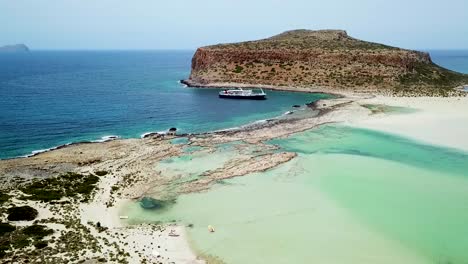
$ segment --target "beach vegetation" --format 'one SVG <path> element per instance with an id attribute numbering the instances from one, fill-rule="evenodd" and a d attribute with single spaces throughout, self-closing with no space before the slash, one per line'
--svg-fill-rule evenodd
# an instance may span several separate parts
<path id="1" fill-rule="evenodd" d="M 9 200 L 11 196 L 6 193 L 0 193 L 0 205 L 8 201 L 9 201 Z"/>
<path id="2" fill-rule="evenodd" d="M 33 244 L 36 249 L 40 249 L 44 248 L 48 246 L 48 242 L 46 241 L 37 241 Z"/>
<path id="3" fill-rule="evenodd" d="M 22 233 L 30 237 L 32 237 L 37 239 L 41 239 L 49 235 L 53 234 L 53 230 L 47 228 L 47 226 L 43 225 L 30 225 L 32 226 L 25 227 L 22 231 Z"/>
<path id="4" fill-rule="evenodd" d="M 35 209 L 29 206 L 22 206 L 20 207 L 12 207 L 7 210 L 8 215 L 7 219 L 10 221 L 30 221 L 34 220 L 37 216 L 39 212 Z"/>
<path id="5" fill-rule="evenodd" d="M 8 223 L 0 223 L 0 236 L 4 236 L 2 235 L 12 232 L 16 230 L 16 227 Z"/>
<path id="6" fill-rule="evenodd" d="M 33 180 L 31 184 L 26 185 L 20 189 L 25 195 L 21 199 L 48 202 L 61 199 L 65 197 L 76 198 L 81 198 L 84 202 L 88 201 L 92 192 L 96 187 L 96 185 L 99 181 L 99 177 L 92 174 L 87 175 L 71 172 L 60 175 L 60 176 L 44 179 Z M 103 172 L 100 172 L 101 175 Z"/>
<path id="7" fill-rule="evenodd" d="M 8 250 L 15 249 L 21 249 L 33 245 L 38 249 L 45 248 L 49 244 L 42 239 L 49 235 L 53 234 L 53 230 L 50 229 L 43 225 L 33 225 L 22 228 L 17 228 L 8 224 L 1 223 L 2 228 L 9 231 L 7 232 L 0 233 L 0 257 L 6 256 Z"/>
<path id="8" fill-rule="evenodd" d="M 101 171 L 97 171 L 96 170 L 95 175 L 100 176 L 104 176 L 108 174 L 108 171 L 100 170 Z"/>

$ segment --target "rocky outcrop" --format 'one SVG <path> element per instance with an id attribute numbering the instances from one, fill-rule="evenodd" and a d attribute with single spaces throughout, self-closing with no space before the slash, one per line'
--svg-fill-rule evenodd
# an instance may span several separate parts
<path id="1" fill-rule="evenodd" d="M 192 60 L 192 71 L 189 79 L 185 83 L 195 86 L 212 85 L 230 83 L 272 86 L 305 87 L 318 88 L 332 90 L 340 89 L 381 91 L 397 93 L 408 92 L 425 94 L 438 93 L 446 93 L 454 87 L 462 84 L 468 80 L 467 76 L 444 69 L 433 63 L 428 53 L 397 48 L 375 43 L 363 41 L 348 36 L 346 32 L 341 30 L 324 30 L 318 31 L 300 30 L 286 32 L 267 39 L 230 44 L 222 44 L 198 48 Z"/>
<path id="2" fill-rule="evenodd" d="M 0 48 L 0 52 L 29 52 L 29 48 L 26 45 L 22 44 L 17 44 L 15 45 L 11 45 L 1 46 Z"/>

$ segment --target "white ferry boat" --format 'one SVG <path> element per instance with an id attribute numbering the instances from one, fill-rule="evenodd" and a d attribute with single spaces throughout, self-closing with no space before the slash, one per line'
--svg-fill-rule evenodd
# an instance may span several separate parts
<path id="1" fill-rule="evenodd" d="M 241 88 L 236 88 L 238 89 L 234 89 L 224 90 L 219 92 L 219 97 L 221 98 L 236 99 L 242 99 L 261 100 L 265 100 L 266 98 L 266 93 L 261 89 L 260 88 L 261 92 L 254 92 L 251 90 L 244 90 Z"/>

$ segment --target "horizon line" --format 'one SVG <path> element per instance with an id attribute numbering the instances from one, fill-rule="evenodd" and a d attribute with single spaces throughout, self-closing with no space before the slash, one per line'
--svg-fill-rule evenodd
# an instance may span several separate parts
<path id="1" fill-rule="evenodd" d="M 142 48 L 144 49 L 136 48 L 40 48 L 36 49 L 28 47 L 30 52 L 39 51 L 195 51 L 199 48 Z M 437 50 L 444 51 L 468 51 L 468 47 L 464 48 L 403 48 L 406 49 L 410 49 L 420 51 L 439 51 Z"/>

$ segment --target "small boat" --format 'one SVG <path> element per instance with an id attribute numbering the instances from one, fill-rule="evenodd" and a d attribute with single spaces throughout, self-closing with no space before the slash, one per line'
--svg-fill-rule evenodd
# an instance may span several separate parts
<path id="1" fill-rule="evenodd" d="M 213 226 L 209 225 L 208 227 L 208 231 L 213 233 L 214 231 L 215 233 L 215 230 Z"/>
<path id="2" fill-rule="evenodd" d="M 172 237 L 178 237 L 179 235 L 174 232 L 176 231 L 172 229 L 169 233 L 168 235 Z"/>
<path id="3" fill-rule="evenodd" d="M 239 89 L 234 89 L 224 90 L 219 92 L 219 97 L 221 98 L 234 99 L 242 99 L 261 100 L 265 100 L 266 98 L 266 93 L 261 89 L 260 88 L 261 92 L 254 92 L 251 90 L 244 90 L 241 88 L 237 88 Z"/>

